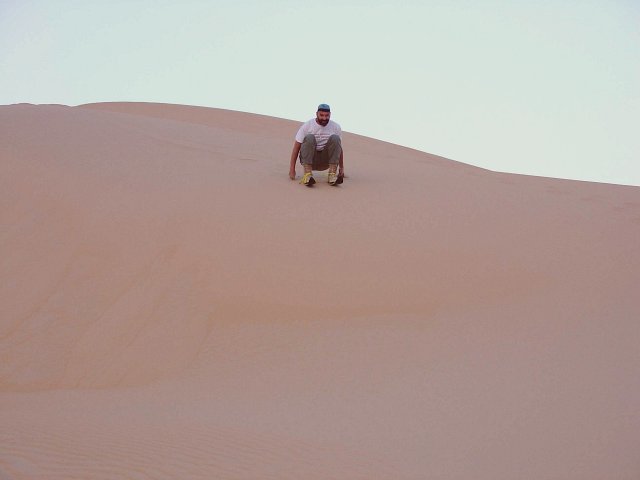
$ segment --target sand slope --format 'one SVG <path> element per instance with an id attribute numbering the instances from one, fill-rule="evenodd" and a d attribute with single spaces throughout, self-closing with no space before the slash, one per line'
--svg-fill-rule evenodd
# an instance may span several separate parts
<path id="1" fill-rule="evenodd" d="M 336 189 L 321 181 L 311 190 L 287 179 L 288 161 L 297 122 L 230 111 L 176 105 L 108 103 L 78 107 L 18 105 L 0 107 L 0 479 L 254 479 L 636 479 L 640 474 L 640 321 L 640 188 L 495 173 L 349 133 L 344 139 L 347 182 Z"/>

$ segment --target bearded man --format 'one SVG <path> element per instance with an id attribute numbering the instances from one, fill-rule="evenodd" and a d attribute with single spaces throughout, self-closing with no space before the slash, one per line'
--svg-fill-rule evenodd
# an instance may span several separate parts
<path id="1" fill-rule="evenodd" d="M 296 162 L 299 157 L 304 169 L 304 173 L 300 183 L 309 187 L 316 183 L 313 177 L 313 171 L 329 169 L 328 178 L 328 183 L 333 186 L 343 183 L 344 175 L 344 161 L 341 140 L 342 131 L 340 125 L 330 119 L 332 113 L 328 104 L 319 104 L 315 117 L 304 123 L 297 132 L 291 155 L 289 176 L 293 181 L 296 177 Z"/>

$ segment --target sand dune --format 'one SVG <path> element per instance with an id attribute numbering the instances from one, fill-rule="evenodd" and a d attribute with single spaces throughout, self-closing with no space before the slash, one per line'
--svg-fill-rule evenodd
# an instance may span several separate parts
<path id="1" fill-rule="evenodd" d="M 288 179 L 288 160 L 297 122 L 231 111 L 161 104 L 105 103 L 75 107 L 20 104 L 0 108 L 0 479 L 591 479 L 637 479 L 640 475 L 640 300 L 640 192 L 638 188 L 495 173 L 350 133 L 344 136 L 347 182 L 334 189 L 321 181 L 311 190 Z"/>

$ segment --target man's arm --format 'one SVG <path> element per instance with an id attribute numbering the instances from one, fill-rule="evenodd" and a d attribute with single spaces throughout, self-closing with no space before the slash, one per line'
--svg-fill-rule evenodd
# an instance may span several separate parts
<path id="1" fill-rule="evenodd" d="M 295 168 L 298 157 L 301 147 L 301 143 L 296 141 L 295 140 L 293 147 L 291 155 L 289 176 L 291 180 L 295 180 L 296 176 L 296 173 Z"/>

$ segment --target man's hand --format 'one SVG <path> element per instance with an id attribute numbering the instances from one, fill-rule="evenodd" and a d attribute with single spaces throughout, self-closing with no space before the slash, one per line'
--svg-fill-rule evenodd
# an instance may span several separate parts
<path id="1" fill-rule="evenodd" d="M 339 167 L 338 176 L 341 177 L 345 177 L 345 174 L 344 169 L 342 166 L 340 169 Z"/>
<path id="2" fill-rule="evenodd" d="M 294 167 L 290 169 L 289 176 L 291 180 L 295 180 L 296 178 L 296 174 L 295 167 Z"/>

